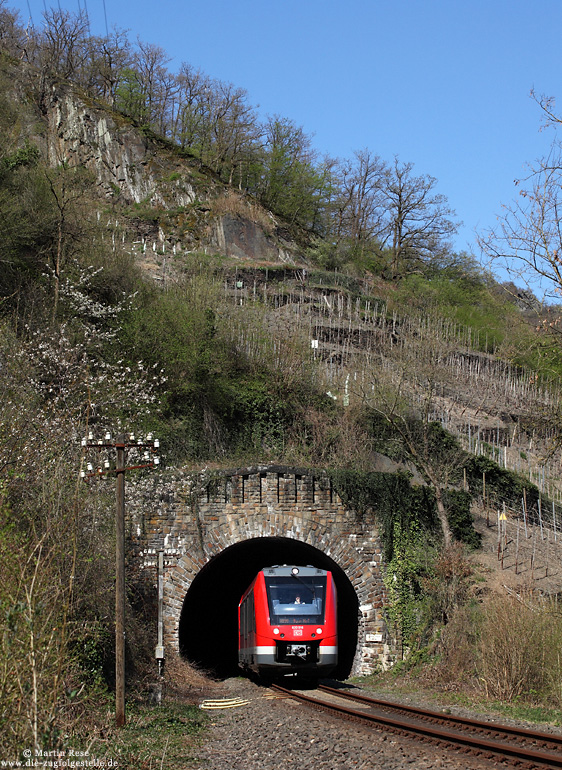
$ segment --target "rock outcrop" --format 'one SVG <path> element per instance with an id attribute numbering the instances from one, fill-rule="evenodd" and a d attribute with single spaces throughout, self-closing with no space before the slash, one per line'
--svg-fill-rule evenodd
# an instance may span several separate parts
<path id="1" fill-rule="evenodd" d="M 97 182 L 99 191 L 105 199 L 118 202 L 121 208 L 137 207 L 140 217 L 150 211 L 160 239 L 187 250 L 201 249 L 240 259 L 297 263 L 303 261 L 296 244 L 279 235 L 282 231 L 274 217 L 238 191 L 230 189 L 218 180 L 194 158 L 184 157 L 167 142 L 135 126 L 119 114 L 78 96 L 72 88 L 53 86 L 45 106 L 47 130 L 43 139 L 49 164 L 54 166 L 64 162 L 72 167 L 80 166 L 89 170 Z"/>

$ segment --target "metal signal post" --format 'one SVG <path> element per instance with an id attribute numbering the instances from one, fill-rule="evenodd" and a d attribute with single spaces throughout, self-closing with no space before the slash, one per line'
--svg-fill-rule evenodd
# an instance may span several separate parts
<path id="1" fill-rule="evenodd" d="M 145 468 L 153 468 L 159 465 L 160 459 L 154 454 L 159 447 L 158 439 L 153 439 L 151 433 L 144 439 L 140 438 L 136 440 L 134 434 L 123 434 L 112 440 L 110 433 L 106 433 L 103 440 L 95 441 L 91 432 L 87 438 L 82 439 L 82 447 L 95 450 L 99 453 L 105 453 L 103 464 L 95 468 L 90 461 L 87 465 L 87 471 L 82 470 L 80 476 L 86 481 L 92 478 L 115 474 L 116 478 L 116 576 L 115 599 L 115 666 L 116 688 L 116 726 L 123 727 L 126 721 L 125 708 L 125 598 L 126 594 L 125 581 L 125 472 L 131 470 Z M 140 464 L 126 465 L 127 452 L 134 451 L 144 450 Z M 113 468 L 109 451 L 116 451 L 116 461 Z"/>

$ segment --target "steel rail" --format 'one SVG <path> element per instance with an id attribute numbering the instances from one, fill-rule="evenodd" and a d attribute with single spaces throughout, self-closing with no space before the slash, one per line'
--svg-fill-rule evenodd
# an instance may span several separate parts
<path id="1" fill-rule="evenodd" d="M 422 709 L 414 706 L 373 698 L 363 695 L 344 691 L 321 684 L 317 689 L 332 695 L 394 711 L 401 711 L 420 718 L 456 724 L 463 728 L 483 731 L 489 733 L 502 734 L 506 736 L 533 742 L 548 744 L 548 748 L 562 749 L 562 735 L 554 734 L 492 722 L 486 722 L 451 714 L 435 711 Z"/>
<path id="2" fill-rule="evenodd" d="M 562 754 L 553 754 L 499 741 L 489 740 L 461 732 L 451 732 L 449 728 L 439 729 L 420 720 L 417 724 L 412 721 L 412 715 L 407 719 L 392 718 L 381 714 L 371 714 L 316 698 L 273 684 L 273 689 L 313 707 L 346 718 L 383 727 L 393 731 L 435 741 L 439 743 L 480 753 L 488 753 L 504 759 L 510 759 L 528 763 L 530 767 L 551 768 L 549 769 L 562 768 Z M 441 720 L 446 720 L 447 716 L 443 715 Z"/>

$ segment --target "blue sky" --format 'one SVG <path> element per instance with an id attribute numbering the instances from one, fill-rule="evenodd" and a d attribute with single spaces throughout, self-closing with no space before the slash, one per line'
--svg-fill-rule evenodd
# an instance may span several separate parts
<path id="1" fill-rule="evenodd" d="M 287 0 L 275 3 L 268 0 L 158 0 L 57 0 L 57 5 L 70 10 L 87 9 L 93 34 L 104 34 L 107 26 L 129 30 L 129 37 L 158 45 L 169 53 L 171 71 L 186 61 L 210 75 L 246 89 L 261 115 L 280 114 L 302 125 L 319 151 L 335 157 L 351 157 L 354 150 L 368 148 L 389 162 L 396 155 L 404 162 L 413 162 L 416 173 L 437 177 L 437 191 L 445 195 L 464 223 L 455 242 L 456 249 L 476 252 L 474 230 L 492 226 L 503 205 L 515 197 L 514 179 L 525 174 L 525 164 L 546 153 L 553 136 L 552 130 L 540 132 L 541 112 L 529 95 L 530 90 L 558 97 L 562 109 L 562 0 L 339 0 Z M 39 26 L 47 0 L 7 0 L 8 5 Z"/>

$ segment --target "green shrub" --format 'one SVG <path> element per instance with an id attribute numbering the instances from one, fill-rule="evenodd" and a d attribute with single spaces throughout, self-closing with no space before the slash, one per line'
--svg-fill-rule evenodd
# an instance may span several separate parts
<path id="1" fill-rule="evenodd" d="M 519 475 L 500 466 L 492 460 L 482 455 L 469 455 L 465 464 L 466 474 L 471 492 L 474 496 L 480 494 L 483 486 L 483 475 L 485 474 L 486 495 L 490 500 L 500 504 L 504 501 L 507 505 L 519 508 L 524 492 L 530 507 L 537 504 L 539 494 L 536 486 Z"/>
<path id="2" fill-rule="evenodd" d="M 454 538 L 472 548 L 478 548 L 481 543 L 481 535 L 474 529 L 471 512 L 471 506 L 472 498 L 469 493 L 461 490 L 447 490 L 444 495 L 445 504 L 447 509 L 449 524 Z"/>

